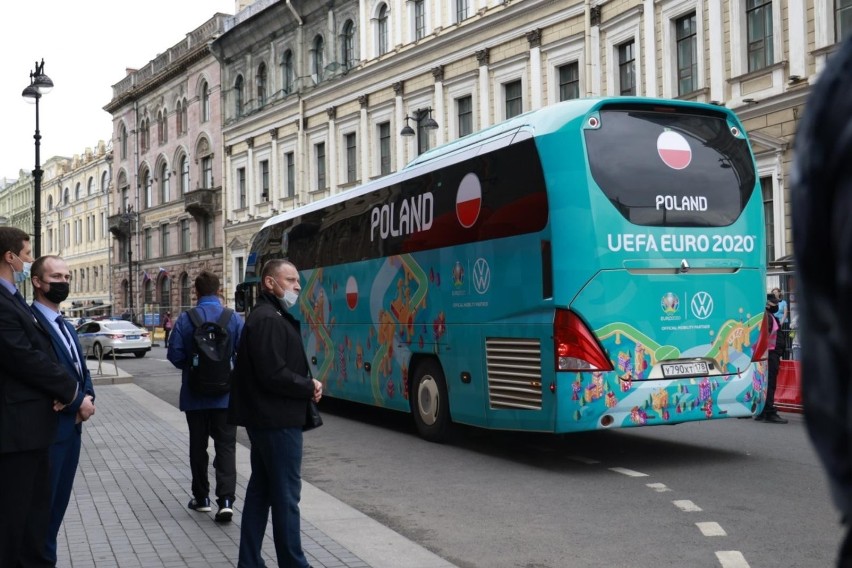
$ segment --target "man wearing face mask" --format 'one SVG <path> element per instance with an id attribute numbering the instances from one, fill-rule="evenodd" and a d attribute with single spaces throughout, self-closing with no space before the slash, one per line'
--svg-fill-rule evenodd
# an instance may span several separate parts
<path id="1" fill-rule="evenodd" d="M 308 566 L 301 544 L 299 503 L 301 490 L 301 467 L 303 444 L 303 429 L 310 400 L 319 401 L 322 394 L 322 383 L 311 378 L 297 319 L 291 314 L 300 293 L 299 274 L 295 266 L 287 260 L 275 259 L 265 263 L 261 274 L 260 289 L 257 301 L 245 323 L 233 374 L 229 419 L 234 424 L 245 426 L 251 441 L 251 476 L 247 487 L 242 518 L 238 568 L 257 568 L 265 565 L 260 555 L 262 543 L 271 508 L 274 543 L 279 567 L 303 568 Z"/>
<path id="2" fill-rule="evenodd" d="M 32 283 L 34 292 L 33 313 L 44 328 L 50 331 L 51 341 L 58 360 L 78 382 L 78 395 L 74 402 L 60 411 L 57 433 L 50 450 L 50 476 L 52 499 L 50 510 L 50 521 L 45 549 L 45 561 L 54 566 L 57 560 L 57 536 L 70 499 L 81 450 L 82 423 L 90 418 L 95 411 L 93 386 L 90 374 L 85 362 L 85 356 L 74 329 L 66 322 L 60 312 L 60 305 L 69 295 L 71 274 L 65 261 L 60 256 L 46 255 L 37 259 L 32 266 Z"/>
<path id="3" fill-rule="evenodd" d="M 56 436 L 59 411 L 78 400 L 79 382 L 59 363 L 51 343 L 50 331 L 38 321 L 15 286 L 28 278 L 32 259 L 29 237 L 25 232 L 13 227 L 0 227 L 0 359 L 6 363 L 0 366 L 0 500 L 6 513 L 0 516 L 0 566 L 54 566 L 44 559 L 44 545 L 50 520 L 51 498 L 49 472 L 49 449 Z"/>
<path id="4" fill-rule="evenodd" d="M 774 399 L 781 358 L 785 346 L 785 342 L 780 331 L 780 325 L 775 316 L 779 309 L 779 300 L 773 293 L 768 293 L 767 298 L 765 316 L 763 322 L 763 326 L 772 326 L 769 330 L 769 341 L 766 402 L 761 413 L 755 415 L 754 420 L 774 424 L 786 424 L 788 421 L 780 416 L 774 404 Z"/>

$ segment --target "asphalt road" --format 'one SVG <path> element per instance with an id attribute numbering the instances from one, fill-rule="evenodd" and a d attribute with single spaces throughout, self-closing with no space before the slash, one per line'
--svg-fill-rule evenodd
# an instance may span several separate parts
<path id="1" fill-rule="evenodd" d="M 324 399 L 325 426 L 306 435 L 303 478 L 463 568 L 666 567 L 790 567 L 831 566 L 841 535 L 837 515 L 830 503 L 825 478 L 808 441 L 801 415 L 787 415 L 791 424 L 774 425 L 734 419 L 660 427 L 559 436 L 487 431 L 460 426 L 449 443 L 433 444 L 419 440 L 407 415 Z M 176 406 L 180 375 L 165 359 L 165 349 L 155 348 L 145 359 L 119 358 L 119 366 L 134 375 L 135 383 Z M 249 442 L 241 429 L 240 442 Z"/>

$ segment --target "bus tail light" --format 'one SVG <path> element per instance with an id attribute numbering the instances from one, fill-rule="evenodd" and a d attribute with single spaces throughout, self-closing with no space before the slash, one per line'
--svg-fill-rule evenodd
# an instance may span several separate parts
<path id="1" fill-rule="evenodd" d="M 757 362 L 766 359 L 769 346 L 769 332 L 766 325 L 764 325 L 766 321 L 765 316 L 761 324 L 760 331 L 758 339 L 754 347 L 751 362 Z"/>
<path id="2" fill-rule="evenodd" d="M 596 338 L 580 318 L 569 310 L 557 309 L 554 321 L 554 347 L 557 371 L 613 371 L 612 363 L 606 355 Z"/>

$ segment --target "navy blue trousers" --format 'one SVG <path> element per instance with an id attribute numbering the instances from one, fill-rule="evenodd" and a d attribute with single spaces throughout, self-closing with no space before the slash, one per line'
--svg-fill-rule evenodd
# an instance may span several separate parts
<path id="1" fill-rule="evenodd" d="M 303 447 L 303 434 L 301 428 L 266 429 L 246 428 L 251 442 L 251 461 L 252 471 L 246 491 L 244 506 L 242 513 L 238 568 L 259 568 L 266 565 L 261 557 L 261 549 L 269 515 L 271 509 L 274 542 L 279 568 L 306 568 L 308 564 L 301 546 L 299 501 L 301 492 L 301 466 Z"/>

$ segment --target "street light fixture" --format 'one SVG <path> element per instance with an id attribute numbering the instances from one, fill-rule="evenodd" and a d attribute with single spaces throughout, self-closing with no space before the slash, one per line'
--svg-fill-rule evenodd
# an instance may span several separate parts
<path id="1" fill-rule="evenodd" d="M 430 107 L 423 109 L 418 109 L 412 112 L 413 116 L 405 116 L 406 123 L 400 132 L 401 136 L 417 136 L 417 154 L 420 155 L 423 150 L 423 136 L 428 135 L 428 130 L 434 130 L 439 128 L 439 125 L 431 116 L 432 109 Z M 417 132 L 409 125 L 409 121 L 414 121 L 417 126 Z"/>
<path id="2" fill-rule="evenodd" d="M 39 126 L 39 101 L 42 96 L 50 92 L 54 85 L 51 79 L 44 74 L 44 59 L 40 63 L 36 61 L 34 71 L 30 71 L 30 84 L 22 91 L 22 97 L 28 102 L 34 102 L 36 119 L 34 139 L 35 143 L 35 167 L 33 171 L 34 185 L 34 218 L 33 223 L 34 241 L 33 252 L 35 259 L 41 255 L 41 185 L 42 172 L 40 161 L 40 142 L 41 138 Z"/>

